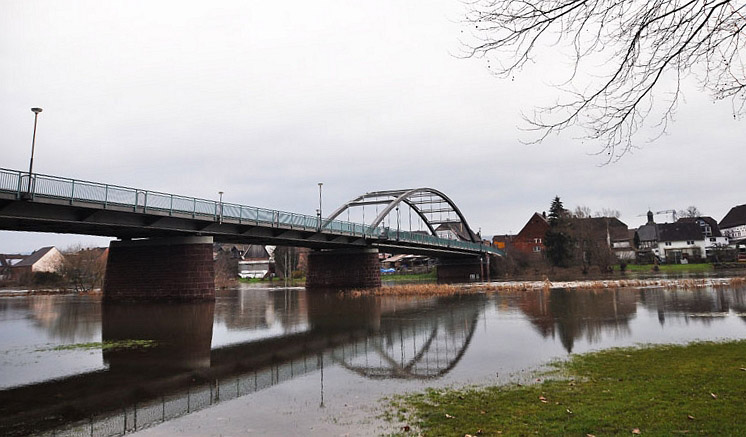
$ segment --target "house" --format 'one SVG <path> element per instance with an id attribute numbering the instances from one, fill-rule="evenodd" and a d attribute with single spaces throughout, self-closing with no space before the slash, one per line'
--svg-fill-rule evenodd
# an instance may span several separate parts
<path id="1" fill-rule="evenodd" d="M 426 273 L 430 271 L 434 265 L 434 260 L 426 256 L 420 255 L 415 255 L 399 254 L 388 257 L 381 261 L 381 268 L 389 270 L 393 268 L 395 272 L 416 273 Z"/>
<path id="2" fill-rule="evenodd" d="M 742 243 L 746 243 L 746 204 L 732 207 L 719 224 L 719 228 L 723 236 L 728 237 L 731 242 L 737 244 Z"/>
<path id="3" fill-rule="evenodd" d="M 0 280 L 7 280 L 11 278 L 11 268 L 16 264 L 24 259 L 27 255 L 15 254 L 0 254 Z"/>
<path id="4" fill-rule="evenodd" d="M 531 254 L 538 257 L 544 255 L 545 249 L 543 242 L 546 234 L 550 227 L 545 213 L 539 214 L 538 212 L 533 214 L 527 223 L 515 237 L 512 243 L 517 250 L 527 254 Z"/>
<path id="5" fill-rule="evenodd" d="M 723 235 L 717 222 L 712 217 L 706 216 L 700 217 L 679 218 L 678 222 L 691 223 L 695 223 L 699 225 L 705 244 L 705 248 L 706 256 L 709 258 L 718 250 L 725 248 L 729 245 L 729 238 Z"/>
<path id="6" fill-rule="evenodd" d="M 658 242 L 657 255 L 663 262 L 679 264 L 694 261 L 700 261 L 706 257 L 706 249 L 705 238 L 698 223 L 694 222 L 682 222 L 678 221 L 673 223 L 658 224 Z"/>
<path id="7" fill-rule="evenodd" d="M 60 266 L 63 260 L 63 256 L 60 251 L 53 246 L 49 246 L 40 249 L 27 256 L 20 261 L 11 266 L 11 279 L 17 280 L 38 272 L 55 272 Z"/>
<path id="8" fill-rule="evenodd" d="M 570 221 L 572 228 L 573 235 L 577 242 L 583 245 L 583 250 L 593 249 L 588 246 L 594 246 L 597 248 L 607 247 L 617 260 L 632 260 L 636 256 L 630 240 L 628 226 L 616 217 L 585 217 L 583 218 L 572 218 Z"/>
<path id="9" fill-rule="evenodd" d="M 238 263 L 238 275 L 242 278 L 266 278 L 274 273 L 274 257 L 273 257 L 275 246 L 250 245 L 242 251 L 242 258 Z"/>
<path id="10" fill-rule="evenodd" d="M 467 241 L 471 241 L 471 237 L 466 227 L 462 222 L 458 221 L 452 222 L 445 222 L 439 225 L 435 230 L 436 235 L 440 238 L 447 239 Z"/>
<path id="11" fill-rule="evenodd" d="M 506 235 L 494 235 L 492 238 L 492 245 L 497 248 L 504 251 L 508 249 L 512 245 L 515 238 L 515 235 L 504 234 Z"/>

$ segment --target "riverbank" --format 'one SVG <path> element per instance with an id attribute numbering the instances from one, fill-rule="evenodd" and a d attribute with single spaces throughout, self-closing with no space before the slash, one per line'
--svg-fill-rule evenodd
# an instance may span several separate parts
<path id="1" fill-rule="evenodd" d="M 537 379 L 538 383 L 527 386 L 515 385 L 457 389 L 430 389 L 424 392 L 394 398 L 386 415 L 389 420 L 399 423 L 400 435 L 464 436 L 469 435 L 585 435 L 746 435 L 746 423 L 742 419 L 746 389 L 746 340 L 724 343 L 695 343 L 683 346 L 679 345 L 649 346 L 608 350 L 582 355 L 575 355 L 568 361 L 553 364 L 554 371 Z"/>

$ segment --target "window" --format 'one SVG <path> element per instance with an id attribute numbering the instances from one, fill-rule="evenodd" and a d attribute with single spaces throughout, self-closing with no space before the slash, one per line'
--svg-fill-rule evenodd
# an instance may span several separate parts
<path id="1" fill-rule="evenodd" d="M 534 246 L 532 251 L 536 253 L 541 252 L 541 246 Z"/>
<path id="2" fill-rule="evenodd" d="M 667 246 L 671 246 L 671 242 L 665 242 L 666 247 Z"/>
<path id="3" fill-rule="evenodd" d="M 710 240 L 709 238 L 710 242 L 715 242 L 716 240 L 716 238 L 710 238 Z"/>
<path id="4" fill-rule="evenodd" d="M 534 243 L 539 244 L 543 243 L 542 242 L 542 239 L 540 238 L 534 238 Z"/>
<path id="5" fill-rule="evenodd" d="M 694 243 L 694 241 L 687 241 L 688 246 L 689 245 L 693 245 Z"/>

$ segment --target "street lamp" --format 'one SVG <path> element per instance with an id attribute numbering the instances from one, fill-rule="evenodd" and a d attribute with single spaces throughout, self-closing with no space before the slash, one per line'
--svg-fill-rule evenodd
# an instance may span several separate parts
<path id="1" fill-rule="evenodd" d="M 318 214 L 319 230 L 321 230 L 322 224 L 321 226 L 322 210 L 322 189 L 323 183 L 319 181 L 318 185 L 319 189 L 319 207 L 317 211 Z"/>
<path id="2" fill-rule="evenodd" d="M 223 191 L 219 191 L 219 209 L 220 207 L 219 214 L 219 224 L 222 224 L 223 220 L 223 207 L 222 198 L 224 193 Z"/>
<path id="3" fill-rule="evenodd" d="M 36 130 L 38 118 L 38 114 L 42 112 L 42 108 L 35 107 L 30 110 L 35 113 L 34 124 L 32 142 L 32 147 L 30 160 L 29 173 L 29 180 L 27 188 L 27 193 L 30 194 L 32 187 L 32 177 L 33 161 L 35 146 L 35 142 Z"/>

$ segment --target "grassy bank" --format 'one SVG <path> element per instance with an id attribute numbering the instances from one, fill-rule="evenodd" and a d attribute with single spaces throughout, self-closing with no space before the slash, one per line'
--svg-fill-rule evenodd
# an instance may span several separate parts
<path id="1" fill-rule="evenodd" d="M 395 399 L 390 406 L 389 418 L 403 423 L 399 435 L 454 436 L 477 435 L 573 435 L 582 436 L 629 435 L 746 435 L 746 422 L 743 418 L 743 411 L 746 406 L 746 341 L 724 343 L 696 343 L 685 346 L 662 346 L 609 350 L 591 354 L 574 356 L 570 361 L 556 364 L 557 372 L 551 379 L 529 386 L 504 386 L 479 389 L 448 390 L 432 390 Z"/>
<path id="2" fill-rule="evenodd" d="M 713 264 L 703 263 L 701 264 L 662 264 L 658 266 L 661 273 L 673 273 L 696 272 L 710 272 L 714 270 Z M 643 265 L 630 264 L 625 267 L 628 272 L 650 272 L 654 271 L 654 265 L 651 264 Z M 619 266 L 615 266 L 615 270 L 619 270 Z"/>
<path id="3" fill-rule="evenodd" d="M 421 281 L 437 281 L 437 274 L 436 270 L 432 270 L 431 272 L 418 274 L 381 274 L 381 281 L 405 282 L 412 281 L 412 282 Z"/>

